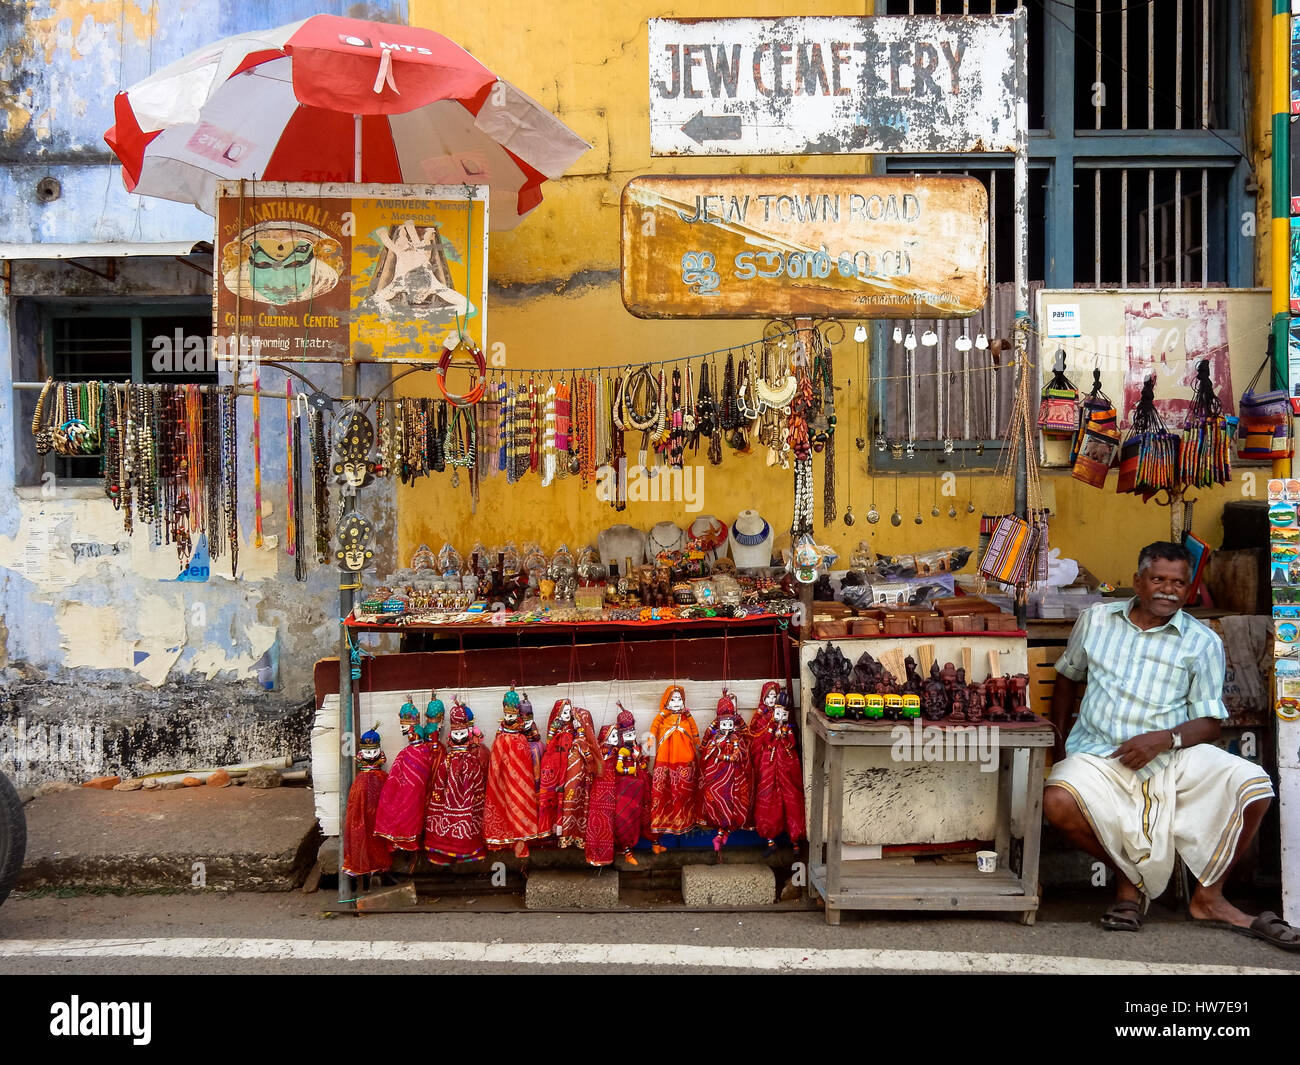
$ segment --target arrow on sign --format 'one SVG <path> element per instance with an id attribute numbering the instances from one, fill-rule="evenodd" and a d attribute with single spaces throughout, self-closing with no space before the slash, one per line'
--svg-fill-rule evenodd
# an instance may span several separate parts
<path id="1" fill-rule="evenodd" d="M 697 143 L 703 143 L 707 140 L 741 140 L 741 120 L 739 115 L 726 115 L 706 116 L 700 110 L 679 128 Z"/>

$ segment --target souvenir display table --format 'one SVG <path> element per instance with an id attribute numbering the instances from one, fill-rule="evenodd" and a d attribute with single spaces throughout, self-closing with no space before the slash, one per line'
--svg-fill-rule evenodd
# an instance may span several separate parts
<path id="1" fill-rule="evenodd" d="M 998 672 L 1019 674 L 1025 667 L 1025 636 L 1022 632 L 874 637 L 805 643 L 801 649 L 801 699 L 805 746 L 805 774 L 809 788 L 809 895 L 824 898 L 828 923 L 838 924 L 843 909 L 984 910 L 1020 912 L 1023 923 L 1032 923 L 1036 912 L 1043 781 L 1047 750 L 1054 744 L 1054 731 L 1046 721 L 982 721 L 977 725 L 943 721 L 869 721 L 827 718 L 821 706 L 813 706 L 815 678 L 810 668 L 823 645 L 836 647 L 852 662 L 867 652 L 887 662 L 890 652 L 913 654 L 920 648 L 932 649 L 935 664 L 968 661 L 973 682 Z M 929 845 L 991 838 L 998 855 L 996 872 L 982 873 L 971 863 L 917 861 L 910 865 L 879 859 L 845 860 L 845 846 Z M 961 751 L 977 737 L 989 772 Z M 1013 832 L 1022 840 L 1019 869 L 1011 867 Z M 959 735 L 962 748 L 952 750 Z"/>

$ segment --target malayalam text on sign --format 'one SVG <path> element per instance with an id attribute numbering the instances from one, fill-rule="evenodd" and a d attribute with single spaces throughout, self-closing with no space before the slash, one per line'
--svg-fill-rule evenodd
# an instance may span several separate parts
<path id="1" fill-rule="evenodd" d="M 987 192 L 976 178 L 951 176 L 907 177 L 721 175 L 709 176 L 637 177 L 625 187 L 622 200 L 622 295 L 626 308 L 640 318 L 763 318 L 793 315 L 831 315 L 851 318 L 967 317 L 983 307 L 988 287 Z"/>

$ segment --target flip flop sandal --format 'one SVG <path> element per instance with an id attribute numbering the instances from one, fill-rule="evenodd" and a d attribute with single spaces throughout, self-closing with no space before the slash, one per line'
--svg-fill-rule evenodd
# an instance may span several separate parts
<path id="1" fill-rule="evenodd" d="M 1249 926 L 1240 926 L 1222 921 L 1206 919 L 1194 919 L 1192 923 L 1212 928 L 1221 928 L 1245 936 L 1262 940 L 1288 952 L 1300 952 L 1300 931 L 1286 923 L 1281 917 L 1270 911 L 1266 911 L 1255 918 Z"/>
<path id="2" fill-rule="evenodd" d="M 1143 924 L 1142 906 L 1137 902 L 1130 900 L 1123 900 L 1115 903 L 1101 916 L 1101 924 L 1104 929 L 1111 931 L 1139 932 Z"/>

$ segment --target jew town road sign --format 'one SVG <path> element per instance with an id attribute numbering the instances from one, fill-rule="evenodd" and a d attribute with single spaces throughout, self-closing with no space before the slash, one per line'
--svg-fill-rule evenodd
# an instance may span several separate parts
<path id="1" fill-rule="evenodd" d="M 794 315 L 839 316 L 851 319 L 969 316 L 982 308 L 987 297 L 987 193 L 980 181 L 967 177 L 903 177 L 723 175 L 634 178 L 624 189 L 622 200 L 622 297 L 627 310 L 641 318 L 765 318 Z"/>
<path id="2" fill-rule="evenodd" d="M 649 20 L 650 128 L 652 155 L 834 154 L 1014 151 L 1016 142 L 1016 44 L 1018 16 L 894 17 L 816 17 Z"/>

